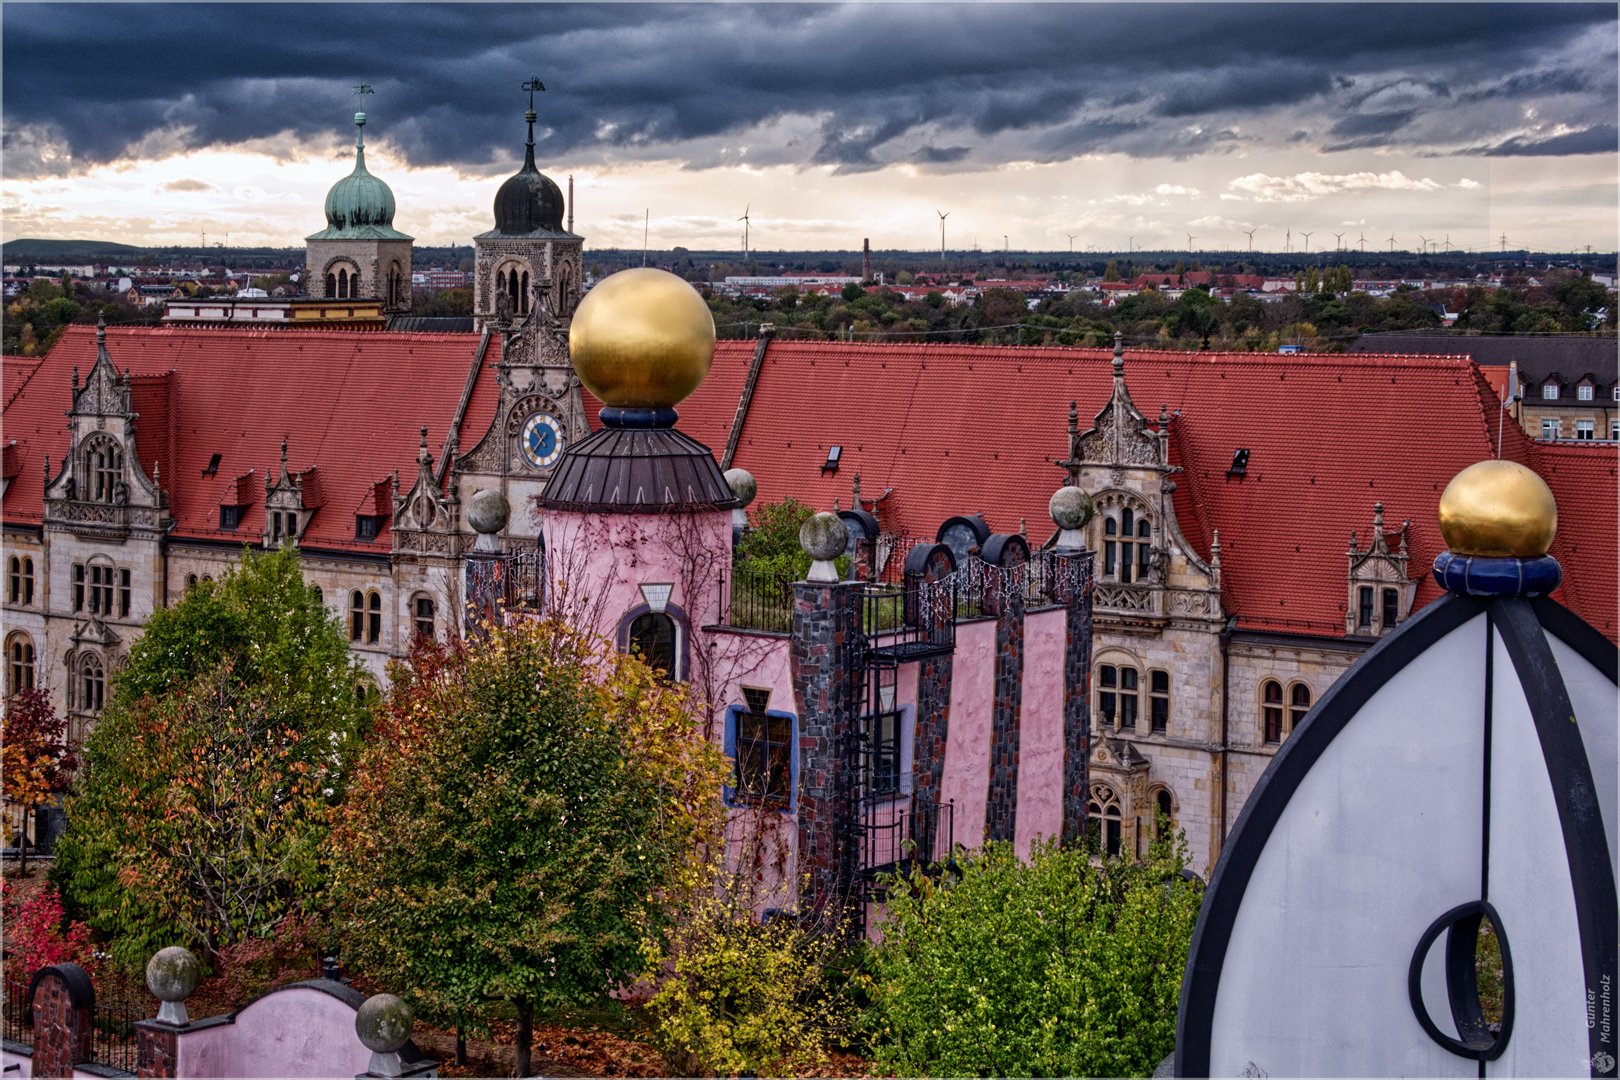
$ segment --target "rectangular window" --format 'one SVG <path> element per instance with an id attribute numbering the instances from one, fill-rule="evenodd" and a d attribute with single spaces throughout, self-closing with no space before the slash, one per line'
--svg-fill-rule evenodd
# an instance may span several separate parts
<path id="1" fill-rule="evenodd" d="M 1559 386 L 1555 383 L 1544 384 L 1542 391 L 1542 398 L 1548 400 L 1556 400 L 1559 396 Z"/>
<path id="2" fill-rule="evenodd" d="M 1169 709 L 1169 673 L 1164 671 L 1156 670 L 1150 672 L 1150 715 L 1152 731 L 1162 733 L 1167 732 Z"/>
<path id="3" fill-rule="evenodd" d="M 1387 588 L 1382 590 L 1382 614 L 1383 628 L 1387 630 L 1395 626 L 1398 620 L 1399 604 L 1399 592 L 1395 589 Z"/>
<path id="4" fill-rule="evenodd" d="M 34 597 L 34 566 L 31 558 L 24 558 L 23 563 L 23 598 L 22 603 L 27 606 L 32 606 Z"/>
<path id="5" fill-rule="evenodd" d="M 1611 420 L 1610 427 L 1609 439 L 1615 441 L 1620 441 L 1620 420 Z"/>
<path id="6" fill-rule="evenodd" d="M 1582 385 L 1577 388 L 1577 399 L 1581 401 L 1590 401 L 1594 400 L 1594 387 L 1590 385 Z"/>
<path id="7" fill-rule="evenodd" d="M 1595 439 L 1595 422 L 1592 420 L 1578 420 L 1576 423 L 1576 439 L 1581 440 L 1591 440 Z"/>
<path id="8" fill-rule="evenodd" d="M 272 522 L 272 542 L 276 542 L 280 540 L 282 535 L 282 514 L 278 511 L 271 514 Z"/>
<path id="9" fill-rule="evenodd" d="M 1104 542 L 1104 575 L 1110 577 L 1116 575 L 1117 553 L 1117 542 L 1110 540 Z"/>
<path id="10" fill-rule="evenodd" d="M 872 795 L 895 794 L 900 791 L 901 767 L 900 713 L 891 711 L 869 716 L 869 741 L 870 749 L 868 790 Z"/>
<path id="11" fill-rule="evenodd" d="M 1135 729 L 1138 715 L 1138 674 L 1135 668 L 1120 667 L 1120 729 Z"/>
<path id="12" fill-rule="evenodd" d="M 75 563 L 72 567 L 72 601 L 73 611 L 78 612 L 84 610 L 85 598 L 85 566 L 81 563 Z"/>
<path id="13" fill-rule="evenodd" d="M 351 615 L 350 636 L 352 641 L 357 642 L 362 640 L 365 615 L 364 596 L 359 590 L 351 592 Z"/>
<path id="14" fill-rule="evenodd" d="M 415 617 L 416 633 L 421 637 L 427 640 L 433 640 L 435 631 L 434 604 L 433 599 L 426 597 L 418 597 L 415 602 Z"/>
<path id="15" fill-rule="evenodd" d="M 1115 721 L 1117 698 L 1118 674 L 1117 668 L 1111 665 L 1100 665 L 1099 670 L 1099 714 L 1102 724 L 1112 726 Z"/>
<path id="16" fill-rule="evenodd" d="M 374 645 L 380 641 L 382 630 L 381 598 L 379 593 L 373 592 L 369 594 L 369 614 L 367 642 Z"/>
<path id="17" fill-rule="evenodd" d="M 1371 626 L 1373 611 L 1373 601 L 1374 589 L 1369 586 L 1360 587 L 1358 598 L 1359 602 L 1358 621 L 1358 626 L 1365 628 Z"/>
<path id="18" fill-rule="evenodd" d="M 376 538 L 378 533 L 378 517 L 365 515 L 356 517 L 357 527 L 357 539 L 364 540 L 372 540 Z"/>
<path id="19" fill-rule="evenodd" d="M 792 721 L 790 717 L 740 710 L 736 717 L 735 762 L 735 790 L 740 799 L 765 806 L 784 807 L 789 806 L 791 777 L 791 735 Z"/>
<path id="20" fill-rule="evenodd" d="M 1555 418 L 1543 418 L 1541 422 L 1541 438 L 1545 440 L 1555 440 L 1559 437 L 1560 431 L 1560 421 Z"/>
<path id="21" fill-rule="evenodd" d="M 221 505 L 220 510 L 220 530 L 234 531 L 240 523 L 242 508 L 237 506 L 229 506 Z"/>
<path id="22" fill-rule="evenodd" d="M 118 570 L 119 578 L 119 617 L 124 618 L 129 617 L 132 597 L 131 578 L 131 571 L 127 569 Z"/>

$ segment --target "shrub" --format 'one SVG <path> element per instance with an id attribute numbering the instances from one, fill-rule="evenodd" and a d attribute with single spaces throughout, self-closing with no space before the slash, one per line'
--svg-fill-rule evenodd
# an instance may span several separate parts
<path id="1" fill-rule="evenodd" d="M 904 1076 L 1147 1076 L 1173 1047 L 1181 979 L 1201 897 L 1180 875 L 1184 853 L 1159 844 L 1145 861 L 1104 858 L 1038 841 L 1024 863 L 1005 842 L 989 844 L 961 866 L 959 874 L 937 883 L 918 875 L 894 885 L 873 962 L 872 1006 L 867 1015 L 878 1062 Z"/>
<path id="2" fill-rule="evenodd" d="M 743 569 L 789 575 L 791 580 L 802 580 L 809 570 L 812 561 L 799 543 L 799 529 L 816 511 L 789 495 L 779 502 L 760 504 L 754 508 L 750 531 L 743 536 L 735 552 L 738 569 Z"/>
<path id="3" fill-rule="evenodd" d="M 60 897 L 56 889 L 48 885 L 24 902 L 14 914 L 8 912 L 6 952 L 7 975 L 15 981 L 27 983 L 36 971 L 44 967 L 72 961 L 89 970 L 93 965 L 89 929 L 81 922 L 66 922 Z"/>

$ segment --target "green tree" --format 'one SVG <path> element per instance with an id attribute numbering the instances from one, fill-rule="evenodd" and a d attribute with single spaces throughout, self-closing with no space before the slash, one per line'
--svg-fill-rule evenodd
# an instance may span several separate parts
<path id="1" fill-rule="evenodd" d="M 881 944 L 874 950 L 869 1020 L 879 1064 L 904 1076 L 1147 1076 L 1173 1047 L 1182 975 L 1200 902 L 1200 892 L 1182 876 L 1183 850 L 1161 842 L 1140 863 L 1038 841 L 1025 863 L 1008 843 L 991 843 L 962 865 L 959 879 L 940 884 L 918 875 L 891 890 Z"/>
<path id="2" fill-rule="evenodd" d="M 83 745 L 78 791 L 67 802 L 69 826 L 58 842 L 52 875 L 73 914 L 110 938 L 114 959 L 136 969 L 157 949 L 184 939 L 209 947 L 184 929 L 188 918 L 181 909 L 197 897 L 179 896 L 148 880 L 155 860 L 153 822 L 174 807 L 196 806 L 200 797 L 187 785 L 222 783 L 229 789 L 229 755 L 203 750 L 227 740 L 228 712 L 246 708 L 264 731 L 277 731 L 289 763 L 304 762 L 320 771 L 322 798 L 331 803 L 342 797 L 345 767 L 359 739 L 368 710 L 356 691 L 370 681 L 350 651 L 342 627 L 303 580 L 296 548 L 257 555 L 244 547 L 243 562 L 216 582 L 201 582 L 172 607 L 156 611 L 111 684 L 107 707 Z M 254 798 L 280 799 L 283 793 L 273 786 L 242 791 L 244 820 L 264 820 L 275 808 Z M 266 910 L 287 906 L 293 893 L 307 899 L 308 876 L 288 863 L 287 889 Z M 214 687 L 227 706 L 208 710 L 191 706 L 202 686 Z M 325 824 L 308 819 L 308 842 L 317 846 Z M 200 750 L 201 762 L 171 751 L 182 745 Z M 252 934 L 264 930 L 263 922 L 249 917 Z M 154 738 L 174 743 L 157 753 Z"/>
<path id="3" fill-rule="evenodd" d="M 863 297 L 866 295 L 866 290 L 859 284 L 852 282 L 845 285 L 840 294 L 845 303 L 850 303 Z"/>
<path id="4" fill-rule="evenodd" d="M 1117 282 L 1121 279 L 1117 261 L 1110 261 L 1108 264 L 1103 276 L 1104 282 Z"/>
<path id="5" fill-rule="evenodd" d="M 420 645 L 408 664 L 392 668 L 393 684 L 333 832 L 332 908 L 349 957 L 372 977 L 406 988 L 431 1015 L 474 1018 L 502 999 L 517 1009 L 517 1074 L 529 1075 L 533 1017 L 540 1010 L 599 1004 L 641 974 L 644 951 L 665 949 L 676 904 L 711 880 L 709 863 L 721 820 L 725 760 L 713 744 L 697 735 L 684 688 L 664 681 L 646 665 L 558 615 L 487 628 L 488 640 L 449 648 Z"/>
<path id="6" fill-rule="evenodd" d="M 788 495 L 779 502 L 757 504 L 753 509 L 751 526 L 738 545 L 735 553 L 738 569 L 789 575 L 792 580 L 802 580 L 809 570 L 812 560 L 799 543 L 799 529 L 817 511 Z"/>

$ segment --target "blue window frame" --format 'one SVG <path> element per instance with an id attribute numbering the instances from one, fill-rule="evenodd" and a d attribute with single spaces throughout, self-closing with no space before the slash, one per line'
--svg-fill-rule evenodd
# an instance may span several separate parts
<path id="1" fill-rule="evenodd" d="M 797 719 L 794 714 L 773 710 L 755 711 L 744 705 L 731 705 L 725 713 L 724 752 L 734 763 L 730 781 L 724 788 L 724 801 L 727 806 L 771 809 L 792 812 L 796 806 L 799 753 L 797 742 Z"/>

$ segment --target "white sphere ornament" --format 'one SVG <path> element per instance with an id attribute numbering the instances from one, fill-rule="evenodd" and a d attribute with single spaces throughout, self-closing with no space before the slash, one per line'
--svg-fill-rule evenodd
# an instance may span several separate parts
<path id="1" fill-rule="evenodd" d="M 149 990 L 161 1003 L 157 1020 L 175 1026 L 186 1026 L 190 1021 L 184 1002 L 195 989 L 201 979 L 201 965 L 194 953 L 184 947 L 172 946 L 159 951 L 150 959 L 146 968 L 146 979 Z"/>
<path id="2" fill-rule="evenodd" d="M 820 512 L 807 519 L 800 529 L 800 541 L 802 549 L 811 556 L 813 562 L 806 580 L 813 582 L 837 582 L 839 578 L 833 560 L 846 553 L 849 537 L 847 524 L 838 515 L 827 512 Z"/>
<path id="3" fill-rule="evenodd" d="M 1084 549 L 1085 539 L 1081 531 L 1093 516 L 1094 508 L 1091 498 L 1082 488 L 1071 486 L 1064 486 L 1055 491 L 1049 502 L 1049 514 L 1060 531 L 1055 547 L 1066 549 Z"/>
<path id="4" fill-rule="evenodd" d="M 363 1045 L 373 1053 L 368 1073 L 384 1076 L 398 1076 L 402 1072 L 399 1052 L 410 1039 L 414 1018 L 409 1005 L 395 995 L 385 993 L 372 996 L 365 1001 L 356 1012 L 355 1023 L 356 1033 Z"/>

